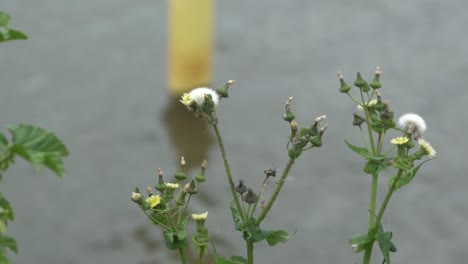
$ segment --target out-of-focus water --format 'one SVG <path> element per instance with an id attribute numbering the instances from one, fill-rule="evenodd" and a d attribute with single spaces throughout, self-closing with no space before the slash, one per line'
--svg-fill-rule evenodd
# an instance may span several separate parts
<path id="1" fill-rule="evenodd" d="M 265 228 L 282 228 L 297 234 L 286 244 L 272 249 L 263 242 L 256 247 L 257 263 L 360 263 L 361 256 L 355 256 L 346 241 L 354 234 L 366 230 L 369 177 L 361 173 L 363 160 L 345 148 L 343 137 L 359 143 L 358 131 L 351 126 L 354 105 L 338 91 L 337 70 L 341 70 L 350 83 L 358 70 L 370 79 L 375 66 L 382 65 L 383 98 L 388 99 L 397 115 L 407 112 L 419 113 L 425 118 L 429 128 L 425 136 L 438 151 L 437 159 L 424 166 L 413 183 L 395 194 L 382 223 L 393 231 L 398 251 L 393 257 L 395 263 L 464 263 L 468 257 L 465 244 L 468 239 L 467 177 L 464 152 L 468 146 L 465 139 L 468 69 L 467 43 L 468 1 L 445 1 L 248 1 L 240 0 L 216 2 L 215 84 L 220 85 L 231 78 L 237 80 L 228 100 L 222 102 L 219 112 L 220 125 L 235 177 L 245 179 L 248 184 L 258 188 L 263 170 L 274 165 L 282 169 L 287 157 L 285 149 L 289 128 L 281 119 L 286 97 L 294 96 L 293 108 L 301 124 L 311 122 L 317 115 L 326 114 L 330 125 L 321 149 L 304 154 L 297 162 L 278 202 L 265 222 Z M 13 25 L 29 34 L 30 40 L 3 44 L 0 48 L 1 71 L 0 124 L 31 123 L 54 130 L 68 145 L 71 155 L 66 161 L 67 176 L 61 181 L 46 170 L 35 173 L 26 163 L 19 161 L 5 176 L 0 188 L 16 209 L 16 219 L 9 227 L 8 234 L 18 239 L 19 255 L 12 257 L 14 263 L 60 264 L 173 263 L 162 243 L 160 230 L 153 228 L 129 198 L 134 187 L 155 184 L 155 168 L 160 167 L 169 175 L 174 172 L 181 153 L 194 166 L 208 157 L 207 184 L 199 188 L 203 195 L 195 200 L 192 207 L 195 211 L 209 211 L 208 226 L 221 243 L 220 251 L 224 254 L 245 255 L 241 238 L 233 229 L 229 213 L 229 197 L 221 160 L 209 129 L 195 120 L 187 119 L 170 104 L 165 87 L 166 37 L 166 3 L 162 1 L 68 1 L 46 0 L 42 1 L 7 1 L 0 7 L 13 15 Z M 380 198 L 384 195 L 388 175 L 380 180 Z"/>

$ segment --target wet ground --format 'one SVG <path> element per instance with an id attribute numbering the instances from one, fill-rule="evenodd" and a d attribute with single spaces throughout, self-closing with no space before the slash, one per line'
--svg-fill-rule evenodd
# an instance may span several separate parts
<path id="1" fill-rule="evenodd" d="M 393 231 L 398 251 L 393 258 L 395 263 L 464 263 L 468 257 L 465 244 L 468 239 L 468 201 L 465 151 L 468 147 L 465 138 L 468 71 L 467 41 L 468 2 L 464 1 L 305 1 L 239 1 L 216 2 L 215 84 L 220 85 L 230 79 L 237 79 L 229 100 L 223 101 L 219 111 L 220 124 L 235 177 L 245 179 L 249 185 L 260 184 L 263 169 L 276 165 L 281 170 L 286 160 L 285 145 L 290 128 L 281 119 L 286 97 L 294 96 L 293 108 L 301 124 L 309 123 L 318 115 L 327 113 L 329 126 L 322 149 L 306 153 L 297 163 L 278 202 L 265 222 L 265 227 L 286 229 L 297 234 L 288 243 L 272 249 L 264 243 L 257 245 L 257 263 L 359 263 L 361 257 L 354 255 L 347 243 L 349 237 L 366 229 L 369 177 L 360 172 L 363 161 L 345 148 L 343 137 L 359 143 L 358 131 L 351 126 L 352 103 L 338 92 L 337 70 L 341 70 L 351 83 L 357 70 L 371 78 L 375 65 L 382 65 L 383 96 L 389 100 L 397 115 L 408 112 L 418 113 L 425 118 L 429 128 L 425 136 L 438 151 L 437 159 L 424 166 L 412 184 L 396 193 L 382 222 Z M 205 193 L 193 206 L 194 210 L 209 211 L 208 225 L 222 245 L 220 251 L 227 254 L 244 255 L 244 247 L 235 247 L 242 239 L 233 230 L 228 208 L 229 198 L 221 161 L 209 130 L 169 102 L 165 79 L 167 6 L 165 1 L 90 1 L 7 1 L 0 7 L 13 15 L 13 24 L 30 35 L 29 41 L 2 44 L 0 53 L 2 86 L 0 101 L 0 124 L 31 123 L 54 130 L 68 145 L 71 155 L 66 161 L 67 176 L 61 181 L 44 169 L 37 174 L 22 160 L 6 174 L 0 188 L 16 209 L 16 220 L 9 227 L 8 233 L 19 241 L 19 253 L 11 263 L 64 264 L 175 263 L 168 258 L 158 229 L 154 229 L 129 199 L 133 187 L 154 184 L 156 166 L 172 174 L 182 153 L 194 167 L 205 157 L 209 159 L 208 183 L 200 189 Z M 387 184 L 386 178 L 380 181 L 381 199 Z"/>

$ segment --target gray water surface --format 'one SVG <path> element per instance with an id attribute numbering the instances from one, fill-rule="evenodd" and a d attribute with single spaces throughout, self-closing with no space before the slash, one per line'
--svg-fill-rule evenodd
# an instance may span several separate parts
<path id="1" fill-rule="evenodd" d="M 325 136 L 323 148 L 305 153 L 291 172 L 291 176 L 264 225 L 297 233 L 287 244 L 271 248 L 264 242 L 256 247 L 257 263 L 359 263 L 362 257 L 354 255 L 346 241 L 354 234 L 366 231 L 370 178 L 362 173 L 363 160 L 345 147 L 343 138 L 359 143 L 359 132 L 350 125 L 355 105 L 338 92 L 337 70 L 341 70 L 350 83 L 358 70 L 371 79 L 375 65 L 382 66 L 383 95 L 398 115 L 413 111 L 423 116 L 429 127 L 424 137 L 438 150 L 438 158 L 424 166 L 413 184 L 395 193 L 382 223 L 393 232 L 398 251 L 393 257 L 394 263 L 466 263 L 468 234 L 468 200 L 465 150 L 468 146 L 465 139 L 468 72 L 467 48 L 468 2 L 452 0 L 444 1 L 373 1 L 240 0 L 216 2 L 215 85 L 221 85 L 228 79 L 237 79 L 228 100 L 222 102 L 219 112 L 220 126 L 236 180 L 243 177 L 250 186 L 259 187 L 264 169 L 273 166 L 282 169 L 287 157 L 285 149 L 289 128 L 281 119 L 286 97 L 294 96 L 293 109 L 302 125 L 309 123 L 318 115 L 327 114 L 330 126 Z M 221 244 L 220 251 L 226 255 L 245 255 L 240 235 L 233 230 L 228 205 L 230 200 L 221 160 L 209 129 L 171 107 L 166 87 L 166 37 L 167 3 L 163 1 L 84 0 L 80 1 L 42 0 L 4 1 L 1 9 L 12 13 L 13 25 L 29 34 L 30 40 L 3 44 L 0 48 L 2 91 L 0 99 L 0 124 L 32 123 L 53 130 L 67 143 L 71 155 L 66 160 L 66 176 L 61 181 L 44 169 L 37 173 L 25 162 L 19 161 L 5 176 L 0 188 L 15 208 L 16 219 L 9 227 L 8 234 L 17 238 L 20 253 L 12 258 L 12 264 L 56 264 L 177 263 L 168 258 L 159 229 L 153 227 L 129 198 L 134 187 L 155 184 L 155 168 L 160 167 L 169 175 L 174 172 L 181 154 L 194 166 L 208 157 L 207 184 L 199 188 L 203 195 L 192 204 L 193 211 L 209 211 L 207 225 Z M 389 175 L 381 177 L 379 199 L 383 198 Z M 376 246 L 374 263 L 382 263 Z"/>

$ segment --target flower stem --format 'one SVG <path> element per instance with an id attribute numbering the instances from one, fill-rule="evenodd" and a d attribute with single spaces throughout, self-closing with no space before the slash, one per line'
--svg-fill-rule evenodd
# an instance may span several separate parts
<path id="1" fill-rule="evenodd" d="M 181 258 L 181 263 L 183 264 L 187 264 L 188 262 L 187 263 L 187 258 L 185 253 L 185 249 L 183 248 L 179 248 L 179 254 Z"/>
<path id="2" fill-rule="evenodd" d="M 265 208 L 262 212 L 257 220 L 256 219 L 255 225 L 259 225 L 266 216 L 270 210 L 278 195 L 282 187 L 283 186 L 287 176 L 288 176 L 289 172 L 295 161 L 295 159 L 290 158 L 283 172 L 279 182 L 278 183 L 273 194 Z"/>
<path id="3" fill-rule="evenodd" d="M 247 264 L 253 264 L 254 262 L 254 258 L 253 254 L 254 250 L 253 242 L 249 241 L 247 241 Z"/>
<path id="4" fill-rule="evenodd" d="M 402 175 L 403 170 L 401 169 L 400 169 L 397 174 L 397 176 L 395 179 L 395 180 L 389 189 L 385 197 L 381 207 L 377 216 L 376 222 L 375 225 L 379 225 L 382 218 L 385 210 L 393 193 L 395 190 L 397 182 L 398 182 Z"/>
<path id="5" fill-rule="evenodd" d="M 246 220 L 245 214 L 242 207 L 241 206 L 238 196 L 235 190 L 235 186 L 232 178 L 232 174 L 230 168 L 222 139 L 218 128 L 216 124 L 212 124 L 213 128 L 216 135 L 216 136 L 221 154 L 223 159 L 226 172 L 231 191 L 237 210 L 239 213 L 244 223 Z"/>

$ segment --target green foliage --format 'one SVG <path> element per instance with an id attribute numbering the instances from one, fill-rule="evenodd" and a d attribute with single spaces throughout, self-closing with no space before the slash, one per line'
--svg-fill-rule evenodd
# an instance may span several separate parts
<path id="1" fill-rule="evenodd" d="M 11 20 L 11 16 L 7 13 L 0 11 L 0 42 L 4 42 L 14 40 L 22 40 L 27 39 L 27 36 L 22 32 L 14 29 L 10 27 L 9 21 Z"/>
<path id="2" fill-rule="evenodd" d="M 34 166 L 37 171 L 43 166 L 48 168 L 61 177 L 64 175 L 64 166 L 62 158 L 63 157 L 68 155 L 68 150 L 62 141 L 53 133 L 44 129 L 30 125 L 21 125 L 8 126 L 9 131 L 12 135 L 12 141 L 9 145 L 6 139 L 2 134 L 0 138 L 0 170 L 5 171 L 13 161 L 13 155 L 15 154 L 23 158 Z"/>
<path id="3" fill-rule="evenodd" d="M 176 232 L 170 231 L 164 231 L 164 237 L 165 243 L 168 249 L 172 250 L 176 250 L 180 248 L 184 248 L 188 246 L 188 242 L 186 236 L 185 230 L 180 230 Z"/>
<path id="4" fill-rule="evenodd" d="M 411 169 L 407 170 L 406 169 L 406 173 L 402 175 L 398 181 L 395 186 L 395 190 L 400 188 L 410 183 L 416 175 L 421 166 L 429 160 L 426 160 L 417 166 Z M 396 180 L 397 179 L 397 175 L 393 175 L 389 182 L 389 186 L 392 186 Z"/>
<path id="5" fill-rule="evenodd" d="M 390 252 L 394 252 L 397 250 L 396 249 L 394 245 L 391 241 L 392 236 L 392 232 L 384 232 L 384 231 L 381 225 L 380 226 L 378 230 L 377 239 L 377 240 L 383 256 L 384 256 L 385 263 L 390 264 Z"/>
<path id="6" fill-rule="evenodd" d="M 377 161 L 383 160 L 385 158 L 382 156 L 376 156 L 370 153 L 367 148 L 358 147 L 351 144 L 347 141 L 345 139 L 345 142 L 350 149 L 356 153 L 367 159 Z"/>

